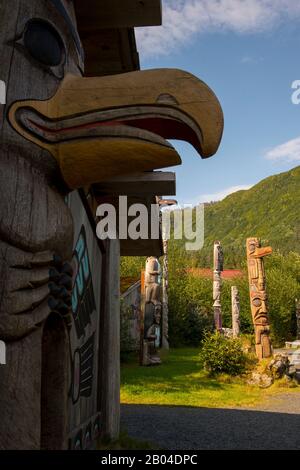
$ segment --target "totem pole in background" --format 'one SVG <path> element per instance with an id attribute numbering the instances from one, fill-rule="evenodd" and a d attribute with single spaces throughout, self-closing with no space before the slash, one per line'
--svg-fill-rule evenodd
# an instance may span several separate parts
<path id="1" fill-rule="evenodd" d="M 162 289 L 162 315 L 163 313 L 162 322 L 162 347 L 165 349 L 169 349 L 168 332 L 168 284 L 169 280 L 168 265 L 168 240 L 163 240 L 163 250 L 164 254 L 163 263 Z"/>
<path id="2" fill-rule="evenodd" d="M 240 301 L 238 288 L 236 286 L 232 286 L 231 289 L 232 310 L 232 325 L 233 337 L 238 337 L 240 333 Z"/>
<path id="3" fill-rule="evenodd" d="M 300 300 L 296 299 L 295 300 L 295 309 L 297 325 L 297 340 L 300 340 Z"/>
<path id="4" fill-rule="evenodd" d="M 144 275 L 142 278 L 142 289 L 141 310 L 142 314 L 141 339 L 141 365 L 157 365 L 162 363 L 158 354 L 158 350 L 161 346 L 161 313 L 162 309 L 161 298 L 161 269 L 159 261 L 156 257 L 148 257 L 146 263 L 146 267 Z"/>
<path id="5" fill-rule="evenodd" d="M 163 263 L 162 282 L 162 348 L 169 349 L 168 330 L 168 288 L 169 284 L 168 255 L 168 236 L 169 238 L 168 230 L 164 231 L 167 229 L 162 222 L 163 253 L 164 253 Z M 172 206 L 177 204 L 177 201 L 174 199 L 163 199 L 157 196 L 157 201 L 159 205 L 160 209 Z"/>
<path id="6" fill-rule="evenodd" d="M 214 259 L 213 282 L 213 298 L 214 316 L 215 326 L 217 331 L 222 331 L 222 322 L 221 301 L 221 290 L 222 284 L 221 273 L 223 270 L 223 264 L 224 260 L 223 251 L 221 245 L 219 241 L 215 241 L 214 246 Z"/>
<path id="7" fill-rule="evenodd" d="M 259 238 L 247 238 L 247 259 L 249 279 L 250 299 L 252 316 L 255 332 L 256 353 L 259 360 L 270 357 L 272 354 L 272 350 L 270 338 L 270 329 L 267 304 L 266 281 L 264 267 L 264 257 L 272 253 L 272 247 L 262 247 Z"/>

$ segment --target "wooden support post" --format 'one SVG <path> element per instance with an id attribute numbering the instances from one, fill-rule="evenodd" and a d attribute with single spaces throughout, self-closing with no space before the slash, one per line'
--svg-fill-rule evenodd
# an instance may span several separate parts
<path id="1" fill-rule="evenodd" d="M 105 307 L 102 313 L 102 328 L 100 344 L 101 344 L 101 371 L 102 369 L 100 390 L 101 396 L 102 436 L 109 439 L 115 439 L 119 437 L 120 414 L 120 315 L 120 282 L 119 284 L 120 249 L 119 240 L 109 240 L 106 255 L 106 280 Z"/>

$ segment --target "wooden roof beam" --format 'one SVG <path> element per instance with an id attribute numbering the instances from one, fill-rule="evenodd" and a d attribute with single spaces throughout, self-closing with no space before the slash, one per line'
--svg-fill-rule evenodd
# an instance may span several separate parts
<path id="1" fill-rule="evenodd" d="M 162 15 L 161 0 L 83 0 L 75 0 L 75 7 L 78 24 L 78 28 L 81 33 L 85 31 L 90 31 L 109 28 L 126 28 L 146 26 L 158 26 L 162 24 Z"/>
<path id="2" fill-rule="evenodd" d="M 176 180 L 175 173 L 171 172 L 153 171 L 155 172 L 145 172 L 126 175 L 120 175 L 98 184 L 93 184 L 93 192 L 96 197 L 102 195 L 176 195 Z"/>

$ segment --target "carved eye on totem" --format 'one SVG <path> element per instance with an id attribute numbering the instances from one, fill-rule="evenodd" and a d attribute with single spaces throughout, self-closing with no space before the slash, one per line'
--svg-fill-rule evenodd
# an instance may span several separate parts
<path id="1" fill-rule="evenodd" d="M 249 252 L 252 253 L 254 252 L 256 248 L 256 244 L 254 243 L 249 243 Z"/>
<path id="2" fill-rule="evenodd" d="M 258 298 L 254 298 L 252 302 L 255 307 L 260 307 L 262 305 L 262 301 Z"/>
<path id="3" fill-rule="evenodd" d="M 27 54 L 45 68 L 46 68 L 58 78 L 63 78 L 63 68 L 66 58 L 65 45 L 58 31 L 47 21 L 39 19 L 32 19 L 27 23 L 23 33 L 16 43 L 22 46 Z"/>

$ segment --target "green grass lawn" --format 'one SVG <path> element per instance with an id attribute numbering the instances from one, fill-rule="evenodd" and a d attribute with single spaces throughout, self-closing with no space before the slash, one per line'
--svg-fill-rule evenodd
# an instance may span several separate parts
<path id="1" fill-rule="evenodd" d="M 118 440 L 112 441 L 108 440 L 100 441 L 98 445 L 98 450 L 153 450 L 157 450 L 160 448 L 155 447 L 151 444 L 147 442 L 132 438 L 124 431 L 121 431 Z"/>
<path id="2" fill-rule="evenodd" d="M 258 403 L 276 393 L 284 391 L 275 386 L 265 389 L 248 385 L 240 378 L 233 378 L 222 375 L 217 378 L 209 377 L 207 373 L 202 370 L 198 362 L 199 349 L 184 348 L 186 349 L 173 349 L 163 358 L 163 364 L 159 366 L 147 367 L 140 367 L 136 356 L 130 362 L 122 365 L 121 372 L 121 403 L 128 404 L 140 404 L 173 405 L 218 408 L 250 406 Z"/>

